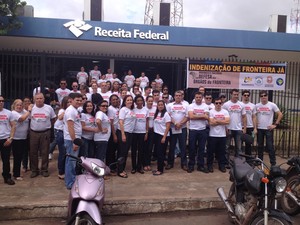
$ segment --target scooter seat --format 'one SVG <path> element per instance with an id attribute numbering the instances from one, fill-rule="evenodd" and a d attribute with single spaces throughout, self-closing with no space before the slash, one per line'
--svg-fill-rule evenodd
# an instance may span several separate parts
<path id="1" fill-rule="evenodd" d="M 253 169 L 249 164 L 242 159 L 238 157 L 237 156 L 234 160 L 233 164 L 233 168 L 234 176 L 235 180 L 239 181 L 243 181 L 243 179 L 246 175 L 248 172 L 248 171 Z"/>

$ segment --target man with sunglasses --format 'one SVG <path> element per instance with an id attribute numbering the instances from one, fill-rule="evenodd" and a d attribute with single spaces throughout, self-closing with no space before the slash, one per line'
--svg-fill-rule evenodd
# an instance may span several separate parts
<path id="1" fill-rule="evenodd" d="M 246 133 L 247 134 L 252 136 L 257 133 L 256 124 L 256 109 L 254 104 L 250 102 L 250 91 L 248 90 L 244 90 L 242 93 L 242 102 L 245 108 L 247 120 L 247 124 Z M 245 142 L 245 154 L 247 155 L 251 155 L 251 144 Z"/>
<path id="2" fill-rule="evenodd" d="M 276 165 L 276 160 L 273 141 L 273 130 L 279 125 L 283 115 L 276 104 L 272 102 L 268 101 L 268 95 L 267 91 L 263 90 L 264 91 L 260 91 L 260 103 L 257 103 L 255 107 L 256 108 L 257 130 L 258 153 L 258 157 L 263 160 L 264 144 L 264 138 L 266 138 L 266 146 L 267 150 L 269 153 L 270 161 L 271 165 Z M 274 114 L 275 112 L 276 118 L 276 120 L 274 124 L 273 122 Z"/>
<path id="3" fill-rule="evenodd" d="M 59 103 L 60 105 L 63 98 L 64 97 L 69 95 L 71 91 L 67 88 L 67 82 L 65 78 L 62 78 L 60 81 L 60 88 L 56 89 L 56 91 L 55 91 L 57 95 Z"/>

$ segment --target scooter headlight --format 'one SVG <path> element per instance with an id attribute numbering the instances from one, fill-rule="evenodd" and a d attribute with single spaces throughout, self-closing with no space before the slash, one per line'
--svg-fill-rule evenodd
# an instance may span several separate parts
<path id="1" fill-rule="evenodd" d="M 287 182 L 284 178 L 280 177 L 276 179 L 275 182 L 276 187 L 276 191 L 279 193 L 283 192 L 286 188 L 287 184 Z"/>
<path id="2" fill-rule="evenodd" d="M 94 163 L 90 164 L 92 165 L 93 172 L 97 175 L 100 176 L 104 176 L 105 175 L 105 171 L 104 168 L 98 166 L 98 165 Z"/>

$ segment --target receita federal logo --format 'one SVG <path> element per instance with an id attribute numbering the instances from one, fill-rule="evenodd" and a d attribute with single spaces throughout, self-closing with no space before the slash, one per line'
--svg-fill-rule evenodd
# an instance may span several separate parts
<path id="1" fill-rule="evenodd" d="M 63 23 L 64 27 L 69 28 L 69 31 L 78 38 L 80 36 L 84 33 L 83 31 L 85 31 L 85 32 L 89 30 L 93 27 L 92 26 L 81 20 L 76 20 L 68 22 L 64 24 Z"/>

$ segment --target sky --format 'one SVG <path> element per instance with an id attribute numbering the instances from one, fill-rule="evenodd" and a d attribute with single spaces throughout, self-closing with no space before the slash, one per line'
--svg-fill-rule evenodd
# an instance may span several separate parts
<path id="1" fill-rule="evenodd" d="M 267 31 L 270 23 L 271 15 L 287 15 L 287 33 L 295 33 L 296 29 L 296 25 L 290 22 L 291 14 L 292 10 L 300 9 L 300 2 L 298 7 L 297 5 L 298 0 L 214 0 L 183 0 L 183 26 L 188 27 L 223 29 L 248 30 L 255 31 Z M 34 6 L 34 17 L 70 19 L 82 19 L 84 0 L 25 0 L 28 5 Z M 146 0 L 103 0 L 104 8 L 104 21 L 109 22 L 117 22 L 139 24 L 143 24 L 146 2 Z"/>

